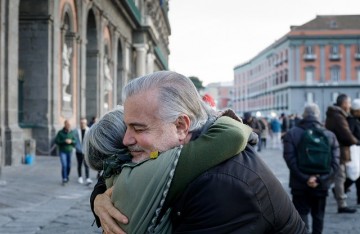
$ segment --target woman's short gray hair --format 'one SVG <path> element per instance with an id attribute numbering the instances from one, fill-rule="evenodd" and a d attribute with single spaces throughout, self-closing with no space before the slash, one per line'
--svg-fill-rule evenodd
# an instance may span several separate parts
<path id="1" fill-rule="evenodd" d="M 124 96 L 123 100 L 126 100 L 127 98 L 140 93 L 151 90 L 157 90 L 159 99 L 160 111 L 159 109 L 160 119 L 169 123 L 174 122 L 182 114 L 189 116 L 191 122 L 189 130 L 192 131 L 201 128 L 206 122 L 209 116 L 214 114 L 214 111 L 206 104 L 202 100 L 194 85 L 190 79 L 178 73 L 169 71 L 160 71 L 141 77 L 137 78 L 128 83 L 124 88 Z"/>
<path id="2" fill-rule="evenodd" d="M 303 118 L 309 117 L 307 116 L 312 116 L 318 119 L 320 119 L 320 110 L 318 105 L 314 103 L 308 103 L 310 104 L 306 104 L 305 109 L 304 107 Z"/>
<path id="3" fill-rule="evenodd" d="M 108 112 L 97 122 L 93 125 L 91 127 L 85 136 L 83 143 L 83 151 L 87 164 L 92 168 L 96 170 L 102 170 L 104 160 L 113 155 L 123 154 L 127 148 L 123 145 L 122 141 L 126 131 L 126 126 L 123 120 L 123 106 L 117 106 L 112 110 Z"/>

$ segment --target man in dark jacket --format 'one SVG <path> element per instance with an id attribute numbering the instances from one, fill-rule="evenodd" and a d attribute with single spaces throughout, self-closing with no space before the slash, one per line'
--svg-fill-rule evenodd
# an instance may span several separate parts
<path id="1" fill-rule="evenodd" d="M 271 171 L 258 156 L 250 145 L 241 153 L 202 174 L 189 185 L 182 194 L 167 206 L 173 208 L 171 215 L 174 233 L 295 233 L 306 233 L 305 225 L 279 182 Z M 193 84 L 188 78 L 174 72 L 162 71 L 138 78 L 130 82 L 125 88 L 124 118 L 127 128 L 123 141 L 128 148 L 133 157 L 133 161 L 139 162 L 150 157 L 150 153 L 155 150 L 160 152 L 181 144 L 186 144 L 200 134 L 215 113 L 202 101 Z M 107 190 L 103 185 L 97 184 L 92 195 L 94 210 L 100 221 L 105 233 L 123 233 L 113 220 L 115 219 L 122 223 L 129 221 L 111 203 L 111 188 Z M 237 142 L 229 142 L 229 144 L 237 144 Z"/>
<path id="2" fill-rule="evenodd" d="M 261 125 L 259 120 L 256 118 L 252 116 L 251 112 L 245 112 L 244 115 L 243 123 L 251 127 L 256 134 L 258 135 L 259 141 L 257 145 L 259 153 L 261 150 L 262 143 L 261 140 L 261 134 L 263 130 L 262 125 Z"/>
<path id="3" fill-rule="evenodd" d="M 73 131 L 71 131 L 71 126 L 69 121 L 65 120 L 63 129 L 60 130 L 57 134 L 55 139 L 55 143 L 57 144 L 59 148 L 59 152 L 62 169 L 62 180 L 63 184 L 65 184 L 69 181 L 69 177 L 71 166 L 71 158 L 72 152 L 76 143 L 75 137 Z"/>
<path id="4" fill-rule="evenodd" d="M 326 115 L 326 120 L 325 124 L 326 128 L 333 132 L 336 136 L 340 146 L 340 166 L 338 172 L 335 177 L 335 185 L 334 192 L 338 207 L 338 213 L 355 213 L 356 209 L 348 207 L 346 201 L 346 196 L 344 188 L 344 183 L 346 179 L 345 167 L 345 163 L 351 160 L 350 157 L 350 146 L 356 144 L 360 144 L 360 143 L 353 134 L 352 134 L 347 121 L 351 106 L 351 101 L 349 97 L 345 94 L 340 94 L 337 98 L 336 105 L 332 106 L 329 106 Z"/>
<path id="5" fill-rule="evenodd" d="M 293 202 L 300 215 L 309 229 L 308 216 L 311 211 L 313 224 L 312 225 L 312 234 L 322 233 L 327 195 L 332 180 L 339 167 L 339 158 L 340 154 L 338 142 L 335 135 L 331 132 L 322 127 L 319 121 L 320 113 L 319 107 L 315 104 L 309 104 L 304 108 L 303 119 L 299 124 L 299 125 L 290 129 L 284 137 L 284 150 L 283 155 L 288 167 L 290 171 L 290 182 L 289 184 L 293 198 Z M 298 146 L 306 129 L 311 129 L 315 127 L 320 128 L 326 136 L 331 147 L 331 168 L 329 173 L 318 175 L 306 173 L 299 169 L 297 158 L 302 156 L 298 154 Z"/>

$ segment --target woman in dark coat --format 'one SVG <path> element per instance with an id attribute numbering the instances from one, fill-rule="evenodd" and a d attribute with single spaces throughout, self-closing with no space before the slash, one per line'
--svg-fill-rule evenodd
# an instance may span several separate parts
<path id="1" fill-rule="evenodd" d="M 351 115 L 347 118 L 349 125 L 350 129 L 354 136 L 360 141 L 360 99 L 355 99 L 352 104 L 351 111 Z M 345 191 L 349 191 L 349 187 L 354 183 L 356 184 L 357 194 L 357 204 L 360 204 L 360 178 L 359 178 L 355 181 L 350 180 L 352 179 L 347 178 L 344 185 Z"/>

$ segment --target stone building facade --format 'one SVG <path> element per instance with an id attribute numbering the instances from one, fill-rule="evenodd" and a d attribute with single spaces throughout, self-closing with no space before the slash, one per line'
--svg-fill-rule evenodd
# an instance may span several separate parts
<path id="1" fill-rule="evenodd" d="M 69 119 L 73 127 L 78 126 L 80 117 L 90 118 L 95 116 L 99 117 L 116 105 L 122 103 L 122 87 L 131 79 L 155 71 L 168 69 L 169 43 L 168 39 L 171 32 L 168 17 L 168 0 L 4 0 L 0 0 L 0 150 L 1 165 L 11 165 L 20 163 L 24 155 L 24 142 L 28 139 L 36 139 L 37 154 L 50 154 L 52 141 L 57 131 L 62 128 L 65 119 Z"/>
<path id="2" fill-rule="evenodd" d="M 261 112 L 264 116 L 268 116 L 272 113 L 301 114 L 305 103 L 314 102 L 318 104 L 322 113 L 322 119 L 324 119 L 327 107 L 333 104 L 340 93 L 345 93 L 354 98 L 360 98 L 360 15 L 332 15 L 328 16 L 319 16 L 301 26 L 292 26 L 290 32 L 269 46 L 249 61 L 234 68 L 234 86 L 233 107 L 240 115 L 246 111 Z"/>

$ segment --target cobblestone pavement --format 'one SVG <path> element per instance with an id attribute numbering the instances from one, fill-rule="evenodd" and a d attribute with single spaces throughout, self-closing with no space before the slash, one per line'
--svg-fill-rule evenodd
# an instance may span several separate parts
<path id="1" fill-rule="evenodd" d="M 33 165 L 22 165 L 10 167 L 4 167 L 1 180 L 6 182 L 6 185 L 0 186 L 0 233 L 4 234 L 11 233 L 31 234 L 40 233 L 38 234 L 69 233 L 78 234 L 101 233 L 100 229 L 91 226 L 93 219 L 89 204 L 89 198 L 93 185 L 83 185 L 77 183 L 76 157 L 72 157 L 72 165 L 69 183 L 64 187 L 61 182 L 61 171 L 60 161 L 58 157 L 52 157 L 38 156 Z M 91 171 L 91 176 L 95 182 L 96 172 Z"/>
<path id="2" fill-rule="evenodd" d="M 101 230 L 94 226 L 91 226 L 93 219 L 89 204 L 89 198 L 93 185 L 88 186 L 77 183 L 76 160 L 73 156 L 72 169 L 69 185 L 61 186 L 60 165 L 58 157 L 51 157 L 37 156 L 34 165 L 22 165 L 3 168 L 0 180 L 6 184 L 0 183 L 0 234 L 7 234 L 15 233 L 28 234 L 36 234 L 71 233 L 76 234 L 101 233 Z M 327 201 L 324 234 L 337 234 L 344 233 L 355 234 L 360 233 L 360 206 L 358 212 L 354 214 L 337 214 L 337 210 L 336 203 L 331 193 Z M 276 175 L 288 192 L 288 171 L 280 150 L 269 150 L 263 150 L 260 154 L 261 158 L 266 162 Z M 355 207 L 356 203 L 355 187 L 353 186 L 349 195 L 348 204 Z M 91 171 L 91 176 L 95 181 L 96 172 Z"/>

